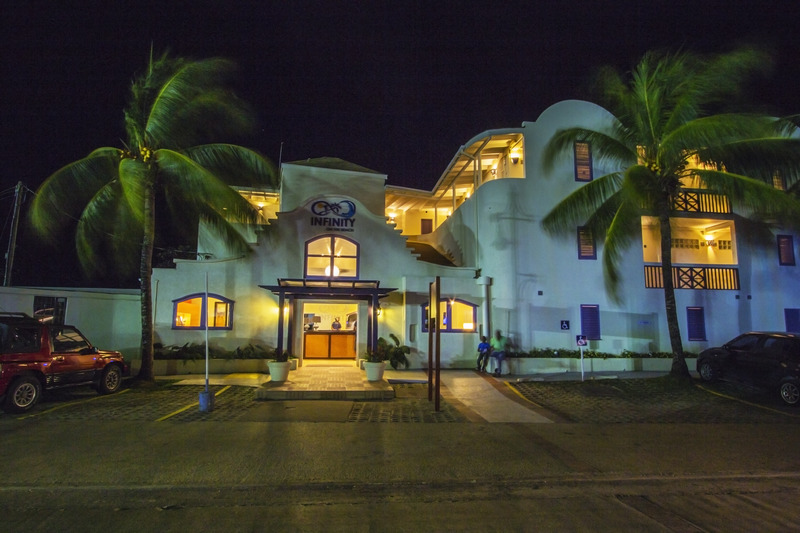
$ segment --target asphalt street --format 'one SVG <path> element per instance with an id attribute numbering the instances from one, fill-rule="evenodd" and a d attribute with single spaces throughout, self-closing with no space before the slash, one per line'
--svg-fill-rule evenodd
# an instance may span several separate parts
<path id="1" fill-rule="evenodd" d="M 636 392 L 619 383 L 573 384 L 573 399 L 545 405 L 521 397 L 523 389 L 549 390 L 551 397 L 568 395 L 564 384 L 557 396 L 551 383 L 523 384 L 507 394 L 540 416 L 555 415 L 552 422 L 488 422 L 453 395 L 443 399 L 450 416 L 436 419 L 415 387 L 390 402 L 262 402 L 246 408 L 246 387 L 231 387 L 220 394 L 214 412 L 203 418 L 184 408 L 199 387 L 164 387 L 170 393 L 131 391 L 108 397 L 77 393 L 45 402 L 29 417 L 0 416 L 4 458 L 0 465 L 0 508 L 4 531 L 422 531 L 783 531 L 800 529 L 800 486 L 800 413 L 729 396 L 731 391 L 695 389 L 672 402 L 683 417 L 671 422 L 627 422 L 602 418 L 612 404 L 627 406 Z M 406 417 L 352 418 L 355 403 L 367 403 L 376 412 L 406 413 Z M 599 398 L 596 422 L 581 421 L 588 415 L 570 411 L 569 405 L 585 405 L 588 398 Z M 709 404 L 722 415 L 692 423 L 691 412 Z M 650 404 L 664 414 L 664 397 L 656 396 Z M 497 390 L 511 389 L 513 385 L 497 382 Z M 731 420 L 724 414 L 732 410 L 741 420 Z"/>

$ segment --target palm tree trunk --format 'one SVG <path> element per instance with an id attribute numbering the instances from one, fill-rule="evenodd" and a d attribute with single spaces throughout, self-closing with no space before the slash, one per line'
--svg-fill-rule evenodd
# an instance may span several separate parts
<path id="1" fill-rule="evenodd" d="M 671 243 L 671 229 L 669 213 L 669 204 L 659 206 L 659 222 L 661 238 L 661 264 L 663 283 L 666 316 L 673 358 L 670 374 L 677 377 L 686 377 L 690 376 L 684 355 L 680 330 L 677 313 L 677 307 L 675 297 L 675 290 L 672 272 Z"/>
<path id="2" fill-rule="evenodd" d="M 147 188 L 144 205 L 144 230 L 143 234 L 140 264 L 141 317 L 141 366 L 137 377 L 141 380 L 154 382 L 153 354 L 153 321 L 151 275 L 152 271 L 152 258 L 154 246 L 155 226 L 155 188 L 152 182 Z"/>

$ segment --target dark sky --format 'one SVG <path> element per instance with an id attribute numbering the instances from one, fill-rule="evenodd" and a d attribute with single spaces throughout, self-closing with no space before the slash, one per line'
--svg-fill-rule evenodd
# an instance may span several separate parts
<path id="1" fill-rule="evenodd" d="M 124 135 L 122 114 L 133 75 L 146 67 L 151 41 L 158 51 L 168 48 L 176 55 L 200 58 L 221 55 L 240 63 L 240 92 L 256 109 L 262 127 L 258 136 L 238 142 L 256 149 L 277 162 L 283 142 L 283 161 L 325 156 L 339 157 L 388 175 L 391 184 L 431 189 L 461 144 L 487 129 L 519 126 L 524 120 L 533 121 L 551 104 L 568 98 L 585 98 L 588 77 L 594 67 L 608 63 L 627 70 L 649 49 L 682 46 L 698 51 L 720 52 L 745 39 L 773 46 L 779 59 L 774 77 L 759 88 L 758 100 L 782 114 L 800 112 L 800 57 L 797 30 L 800 17 L 800 2 L 650 0 L 503 1 L 499 2 L 262 0 L 101 2 L 6 0 L 0 10 L 3 94 L 0 193 L 20 181 L 33 190 L 55 170 L 101 146 L 119 146 Z M 4 214 L 12 208 L 9 198 L 0 194 L 0 209 Z"/>

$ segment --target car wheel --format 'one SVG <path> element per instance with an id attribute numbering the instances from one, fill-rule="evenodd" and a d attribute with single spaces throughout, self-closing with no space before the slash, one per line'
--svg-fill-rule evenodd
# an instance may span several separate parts
<path id="1" fill-rule="evenodd" d="M 715 367 L 711 362 L 707 361 L 701 361 L 699 368 L 699 373 L 702 380 L 708 382 L 716 380 L 718 376 L 717 371 Z"/>
<path id="2" fill-rule="evenodd" d="M 3 408 L 6 412 L 15 413 L 22 413 L 31 409 L 38 401 L 41 395 L 41 384 L 39 380 L 32 376 L 22 376 L 14 381 L 8 389 Z"/>
<path id="3" fill-rule="evenodd" d="M 788 380 L 780 384 L 779 391 L 781 398 L 786 404 L 794 406 L 800 402 L 800 386 L 796 380 Z"/>
<path id="4" fill-rule="evenodd" d="M 114 364 L 106 366 L 97 387 L 98 392 L 102 394 L 110 394 L 115 392 L 120 388 L 122 381 L 122 373 L 120 367 Z"/>

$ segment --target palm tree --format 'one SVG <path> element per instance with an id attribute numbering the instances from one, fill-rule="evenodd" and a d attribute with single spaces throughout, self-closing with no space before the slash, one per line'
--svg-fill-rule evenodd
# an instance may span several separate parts
<path id="1" fill-rule="evenodd" d="M 157 201 L 164 201 L 158 212 L 167 212 L 184 223 L 195 224 L 201 219 L 218 233 L 232 252 L 247 253 L 250 248 L 232 223 L 251 224 L 258 220 L 258 211 L 229 185 L 256 186 L 273 182 L 275 174 L 272 164 L 253 150 L 231 144 L 208 144 L 212 139 L 247 132 L 254 126 L 249 108 L 228 89 L 227 82 L 234 69 L 233 63 L 224 59 L 189 60 L 169 58 L 166 54 L 154 61 L 151 53 L 148 70 L 133 82 L 130 100 L 124 112 L 127 141 L 122 148 L 103 147 L 55 172 L 40 187 L 30 209 L 31 222 L 39 233 L 52 239 L 66 228 L 76 226 L 76 243 L 79 260 L 86 273 L 103 273 L 107 268 L 138 270 L 141 291 L 142 359 L 139 379 L 153 381 L 153 339 L 151 275 L 156 228 Z"/>
<path id="2" fill-rule="evenodd" d="M 741 92 L 744 82 L 768 62 L 768 55 L 751 48 L 743 48 L 727 54 L 706 58 L 689 53 L 647 53 L 629 76 L 620 75 L 607 67 L 600 71 L 598 82 L 603 105 L 616 119 L 607 129 L 570 128 L 557 131 L 545 147 L 544 164 L 546 169 L 552 169 L 558 157 L 571 150 L 575 142 L 589 142 L 594 158 L 620 169 L 595 179 L 567 196 L 541 222 L 549 233 L 573 232 L 577 226 L 585 226 L 603 242 L 603 265 L 607 293 L 618 302 L 620 277 L 617 269 L 622 251 L 641 237 L 641 216 L 656 216 L 660 230 L 661 265 L 667 322 L 673 357 L 671 375 L 688 376 L 678 321 L 672 272 L 671 225 L 674 198 L 691 179 L 698 180 L 709 192 L 728 196 L 740 216 L 777 225 L 800 225 L 800 204 L 795 196 L 773 187 L 773 177 L 779 171 L 791 188 L 796 189 L 800 170 L 800 139 L 796 138 L 797 126 L 790 121 L 749 113 L 713 113 Z"/>

